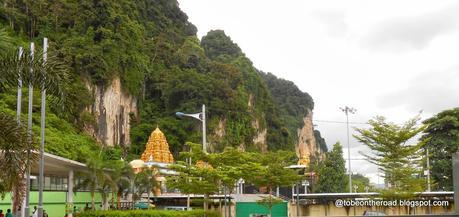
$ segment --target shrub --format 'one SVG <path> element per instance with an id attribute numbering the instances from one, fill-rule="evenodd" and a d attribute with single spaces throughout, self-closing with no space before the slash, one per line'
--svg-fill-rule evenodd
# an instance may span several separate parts
<path id="1" fill-rule="evenodd" d="M 115 211 L 104 211 L 84 212 L 78 215 L 80 217 L 203 217 L 205 213 L 203 210 L 183 211 L 177 211 L 155 210 L 123 210 L 121 211 L 117 210 Z M 207 211 L 207 217 L 220 217 L 219 212 L 215 211 Z"/>

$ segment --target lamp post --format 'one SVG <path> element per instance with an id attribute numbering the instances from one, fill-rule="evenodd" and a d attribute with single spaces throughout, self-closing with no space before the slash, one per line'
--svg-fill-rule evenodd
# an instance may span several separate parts
<path id="1" fill-rule="evenodd" d="M 207 153 L 206 134 L 206 117 L 205 106 L 203 103 L 202 108 L 202 112 L 193 114 L 186 114 L 182 112 L 176 112 L 176 116 L 181 118 L 182 117 L 186 116 L 194 118 L 200 120 L 202 123 L 202 138 L 203 152 L 206 153 Z"/>
<path id="2" fill-rule="evenodd" d="M 346 115 L 347 133 L 348 152 L 348 160 L 349 170 L 348 168 L 349 174 L 349 190 L 351 194 L 352 192 L 352 178 L 351 161 L 350 146 L 349 129 L 349 117 L 348 119 L 349 113 L 354 114 L 356 111 L 357 110 L 351 107 L 345 106 L 343 109 L 341 106 L 340 110 L 344 112 Z"/>

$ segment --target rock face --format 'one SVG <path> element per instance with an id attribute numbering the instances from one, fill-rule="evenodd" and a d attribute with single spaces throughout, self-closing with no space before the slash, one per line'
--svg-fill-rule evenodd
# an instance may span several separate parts
<path id="1" fill-rule="evenodd" d="M 253 139 L 253 143 L 258 147 L 261 152 L 266 152 L 267 150 L 267 129 L 261 129 L 258 119 L 252 122 L 252 125 L 255 130 L 256 130 L 256 134 L 254 138 Z"/>
<path id="2" fill-rule="evenodd" d="M 314 133 L 314 129 L 312 119 L 313 121 L 313 115 L 312 111 L 309 111 L 308 113 L 303 119 L 304 124 L 302 128 L 298 130 L 298 143 L 296 147 L 299 158 L 302 159 L 304 163 L 309 162 L 310 157 L 316 153 L 316 152 L 323 153 L 323 149 L 322 151 L 317 144 Z"/>
<path id="3" fill-rule="evenodd" d="M 94 96 L 94 104 L 86 109 L 96 118 L 97 124 L 97 128 L 91 127 L 87 127 L 87 131 L 100 142 L 108 146 L 113 146 L 117 145 L 124 146 L 129 146 L 131 142 L 130 137 L 130 116 L 132 115 L 137 116 L 137 100 L 132 96 L 125 92 L 121 88 L 121 83 L 119 78 L 114 78 L 109 85 L 94 85 L 87 83 L 87 87 Z"/>

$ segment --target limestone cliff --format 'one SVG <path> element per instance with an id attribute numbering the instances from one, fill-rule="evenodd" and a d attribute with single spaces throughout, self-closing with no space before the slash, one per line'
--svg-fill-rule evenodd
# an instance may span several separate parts
<path id="1" fill-rule="evenodd" d="M 86 109 L 92 114 L 93 114 L 97 122 L 97 127 L 86 127 L 87 132 L 89 133 L 100 142 L 108 146 L 113 146 L 118 145 L 125 146 L 129 146 L 131 142 L 130 137 L 130 118 L 131 114 L 135 116 L 137 115 L 137 99 L 121 89 L 121 83 L 119 78 L 114 78 L 109 85 L 94 85 L 86 83 L 87 87 L 94 96 L 94 103 Z"/>
<path id="2" fill-rule="evenodd" d="M 253 137 L 253 142 L 258 148 L 261 152 L 266 152 L 267 150 L 267 129 L 262 129 L 258 120 L 256 120 L 252 122 L 252 127 L 256 130 L 256 134 L 254 138 Z"/>
<path id="3" fill-rule="evenodd" d="M 323 150 L 316 140 L 316 134 L 314 128 L 313 121 L 312 123 L 313 117 L 313 112 L 309 111 L 307 115 L 303 118 L 303 122 L 304 124 L 302 128 L 298 129 L 298 142 L 296 146 L 297 153 L 300 159 L 301 159 L 305 162 L 309 162 L 310 158 L 317 152 L 321 155 L 323 155 L 326 150 Z"/>

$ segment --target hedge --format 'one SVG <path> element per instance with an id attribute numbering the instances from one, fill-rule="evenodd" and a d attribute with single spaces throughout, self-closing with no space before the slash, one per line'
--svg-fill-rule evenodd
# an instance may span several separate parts
<path id="1" fill-rule="evenodd" d="M 119 210 L 113 211 L 105 211 L 83 212 L 77 215 L 80 217 L 204 217 L 205 212 L 203 210 L 181 211 L 177 211 L 155 210 Z M 220 217 L 220 213 L 215 211 L 207 211 L 207 217 Z"/>

